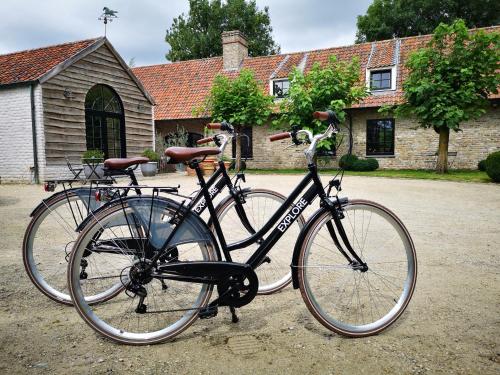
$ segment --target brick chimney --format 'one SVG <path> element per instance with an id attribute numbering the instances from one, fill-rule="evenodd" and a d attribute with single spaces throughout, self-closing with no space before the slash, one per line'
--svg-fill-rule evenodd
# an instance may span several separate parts
<path id="1" fill-rule="evenodd" d="M 223 66 L 224 70 L 237 70 L 239 69 L 244 58 L 248 57 L 248 44 L 245 36 L 241 31 L 235 30 L 237 31 L 227 31 L 222 33 L 223 55 Z"/>

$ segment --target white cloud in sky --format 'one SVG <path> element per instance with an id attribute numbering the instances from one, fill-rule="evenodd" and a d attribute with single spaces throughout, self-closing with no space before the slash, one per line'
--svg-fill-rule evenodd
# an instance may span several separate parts
<path id="1" fill-rule="evenodd" d="M 50 0 L 1 0 L 0 5 L 0 14 L 2 18 L 0 25 L 0 54 L 65 42 L 97 37 L 104 34 L 103 24 L 97 20 L 104 6 L 117 11 L 119 18 L 108 25 L 108 37 L 117 50 L 127 62 L 134 57 L 136 66 L 166 62 L 165 55 L 169 47 L 164 40 L 166 30 L 170 27 L 174 17 L 189 10 L 188 0 L 155 1 L 151 0 L 131 1 L 109 0 L 104 1 Z M 259 7 L 269 6 L 275 41 L 280 44 L 283 53 L 352 44 L 356 35 L 356 15 L 364 14 L 371 0 L 353 1 L 347 4 L 343 1 L 301 0 L 292 1 L 284 0 L 256 0 Z"/>

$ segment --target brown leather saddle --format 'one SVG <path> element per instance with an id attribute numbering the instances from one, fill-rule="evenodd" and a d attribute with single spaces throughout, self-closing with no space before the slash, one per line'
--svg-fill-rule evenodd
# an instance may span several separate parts
<path id="1" fill-rule="evenodd" d="M 105 159 L 104 164 L 105 168 L 112 170 L 123 169 L 127 168 L 133 165 L 142 164 L 146 163 L 150 161 L 147 157 L 133 157 L 131 158 L 115 158 Z"/>
<path id="2" fill-rule="evenodd" d="M 165 155 L 170 158 L 169 163 L 180 163 L 185 162 L 198 157 L 204 157 L 210 155 L 216 155 L 220 153 L 219 148 L 215 147 L 170 147 L 165 150 Z"/>

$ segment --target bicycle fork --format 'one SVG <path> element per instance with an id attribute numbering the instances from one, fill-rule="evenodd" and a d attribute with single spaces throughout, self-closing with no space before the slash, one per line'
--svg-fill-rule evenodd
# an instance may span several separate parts
<path id="1" fill-rule="evenodd" d="M 368 267 L 366 263 L 362 261 L 362 260 L 351 245 L 343 226 L 342 221 L 341 221 L 345 216 L 342 210 L 342 206 L 340 200 L 337 198 L 336 204 L 327 199 L 325 204 L 332 215 L 333 221 L 340 236 L 349 254 L 346 251 L 342 246 L 339 240 L 336 232 L 331 220 L 326 224 L 329 233 L 336 247 L 339 251 L 353 268 L 355 270 L 359 270 L 362 272 L 368 271 Z"/>

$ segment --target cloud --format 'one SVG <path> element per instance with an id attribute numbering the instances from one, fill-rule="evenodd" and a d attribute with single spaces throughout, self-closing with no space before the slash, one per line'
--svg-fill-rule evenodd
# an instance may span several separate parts
<path id="1" fill-rule="evenodd" d="M 165 33 L 172 23 L 173 19 L 183 12 L 187 13 L 189 9 L 187 0 L 176 0 L 160 1 L 150 0 L 132 1 L 108 0 L 104 1 L 90 0 L 82 1 L 64 0 L 1 0 L 0 11 L 2 18 L 0 25 L 0 54 L 54 44 L 96 37 L 104 34 L 104 26 L 98 19 L 104 6 L 117 11 L 119 18 L 108 25 L 108 37 L 125 61 L 135 58 L 136 66 L 166 62 L 165 54 L 168 50 L 168 44 L 164 41 Z M 274 38 L 282 47 L 282 52 L 301 51 L 350 44 L 354 42 L 357 14 L 364 14 L 371 0 L 350 1 L 347 5 L 344 1 L 303 0 L 290 1 L 284 0 L 256 0 L 259 7 L 269 6 Z"/>

